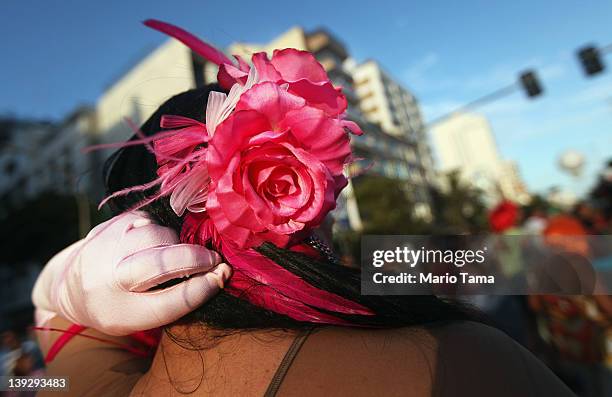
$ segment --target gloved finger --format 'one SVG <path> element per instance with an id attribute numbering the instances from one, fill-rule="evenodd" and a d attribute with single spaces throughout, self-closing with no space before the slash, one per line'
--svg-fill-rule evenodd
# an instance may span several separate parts
<path id="1" fill-rule="evenodd" d="M 180 242 L 178 235 L 173 229 L 155 224 L 149 224 L 142 226 L 128 229 L 122 238 L 120 244 L 122 252 L 129 254 L 145 249 L 167 245 L 173 245 Z"/>
<path id="2" fill-rule="evenodd" d="M 151 248 L 136 252 L 120 261 L 114 271 L 115 280 L 119 287 L 127 291 L 138 292 L 143 292 L 170 280 L 206 272 L 221 262 L 221 257 L 217 253 L 199 245 L 182 244 Z"/>
<path id="3" fill-rule="evenodd" d="M 219 292 L 223 284 L 231 274 L 231 269 L 226 263 L 220 263 L 213 271 L 203 274 L 199 274 L 181 283 L 162 290 L 143 293 L 140 302 L 148 306 L 148 311 L 154 313 L 156 318 L 164 320 L 166 324 L 176 320 L 199 307 Z"/>
<path id="4" fill-rule="evenodd" d="M 220 268 L 218 272 L 211 272 L 197 275 L 185 281 L 162 290 L 140 293 L 132 293 L 125 306 L 130 308 L 130 329 L 126 329 L 125 321 L 119 321 L 115 324 L 105 324 L 99 328 L 109 335 L 125 335 L 136 330 L 144 330 L 163 326 L 175 321 L 199 307 L 218 293 L 220 289 L 219 282 L 229 267 L 225 263 L 218 265 L 226 268 Z"/>

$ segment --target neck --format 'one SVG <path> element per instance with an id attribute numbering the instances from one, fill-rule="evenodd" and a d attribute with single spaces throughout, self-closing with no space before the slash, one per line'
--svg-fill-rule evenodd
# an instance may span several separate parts
<path id="1" fill-rule="evenodd" d="M 150 369 L 145 376 L 147 386 L 156 385 L 156 389 L 150 391 L 158 392 L 157 388 L 170 389 L 184 393 L 192 391 L 196 395 L 206 395 L 215 390 L 227 390 L 228 387 L 239 395 L 243 395 L 240 388 L 248 386 L 252 391 L 259 390 L 263 393 L 286 352 L 297 334 L 297 331 L 269 330 L 237 331 L 217 330 L 201 325 L 171 326 L 163 336 Z"/>

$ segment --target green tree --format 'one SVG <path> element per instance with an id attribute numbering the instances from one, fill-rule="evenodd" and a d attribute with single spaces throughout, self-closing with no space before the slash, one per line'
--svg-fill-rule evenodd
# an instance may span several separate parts
<path id="1" fill-rule="evenodd" d="M 427 224 L 415 217 L 413 211 L 413 203 L 408 197 L 403 187 L 405 182 L 387 177 L 377 176 L 362 176 L 354 181 L 355 195 L 364 227 L 363 234 L 421 234 L 427 232 Z"/>
<path id="2" fill-rule="evenodd" d="M 432 197 L 435 221 L 435 232 L 440 233 L 456 234 L 463 233 L 475 233 L 484 231 L 488 229 L 487 210 L 483 202 L 482 191 L 462 181 L 458 171 L 452 171 L 446 177 L 446 189 L 432 189 Z"/>

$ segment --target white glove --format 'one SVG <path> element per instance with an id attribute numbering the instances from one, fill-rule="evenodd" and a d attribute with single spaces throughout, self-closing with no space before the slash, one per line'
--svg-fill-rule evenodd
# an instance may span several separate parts
<path id="1" fill-rule="evenodd" d="M 83 239 L 66 248 L 51 259 L 40 275 L 33 289 L 32 299 L 39 315 L 46 312 L 58 313 L 72 322 L 93 328 L 110 335 L 123 335 L 154 328 L 173 322 L 203 304 L 217 293 L 231 274 L 231 268 L 221 261 L 219 254 L 200 245 L 180 244 L 175 230 L 155 224 L 145 212 L 132 212 L 123 214 L 97 226 Z M 149 290 L 159 284 L 183 277 L 191 277 L 177 284 L 161 289 Z"/>

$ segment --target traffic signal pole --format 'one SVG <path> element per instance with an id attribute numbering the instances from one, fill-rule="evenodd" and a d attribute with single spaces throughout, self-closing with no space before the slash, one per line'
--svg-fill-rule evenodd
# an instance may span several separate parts
<path id="1" fill-rule="evenodd" d="M 612 43 L 610 44 L 599 48 L 599 51 L 604 54 L 611 53 L 612 51 Z"/>
<path id="2" fill-rule="evenodd" d="M 543 90 L 534 70 L 526 70 L 519 75 L 519 80 L 511 84 L 474 100 L 452 111 L 434 119 L 427 123 L 426 129 L 451 117 L 457 113 L 474 109 L 486 104 L 493 102 L 509 95 L 521 88 L 525 91 L 526 95 L 530 98 L 536 97 L 542 94 Z"/>
<path id="3" fill-rule="evenodd" d="M 534 98 L 540 95 L 543 90 L 535 71 L 531 70 L 527 70 L 520 74 L 518 81 L 485 95 L 457 108 L 450 112 L 435 118 L 426 124 L 426 128 L 429 129 L 434 125 L 443 121 L 451 117 L 457 113 L 474 109 L 507 96 L 515 92 L 519 87 L 523 88 L 529 98 Z M 604 71 L 605 65 L 602 59 L 602 55 L 612 53 L 612 43 L 606 46 L 598 47 L 592 45 L 584 46 L 577 51 L 577 55 L 587 76 L 594 76 Z"/>
<path id="4" fill-rule="evenodd" d="M 612 44 L 605 46 L 599 47 L 592 45 L 587 45 L 581 48 L 577 52 L 577 56 L 579 61 L 582 66 L 584 72 L 587 77 L 592 77 L 603 72 L 605 68 L 605 64 L 602 56 L 612 52 Z"/>
<path id="5" fill-rule="evenodd" d="M 496 101 L 513 93 L 518 89 L 518 83 L 514 83 L 507 86 L 485 95 L 457 108 L 452 111 L 441 116 L 435 118 L 426 124 L 428 128 L 451 117 L 457 113 L 463 112 L 477 108 L 485 104 Z"/>

